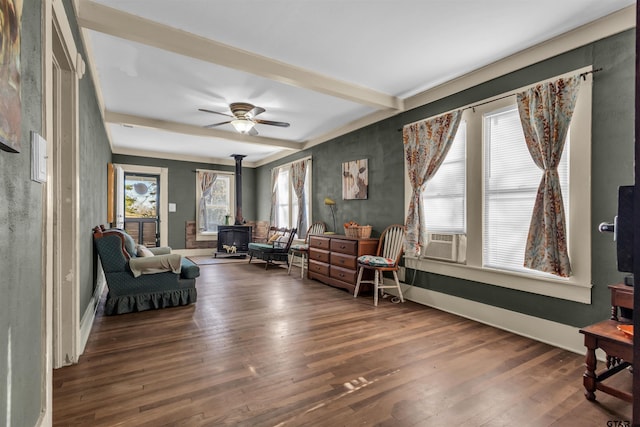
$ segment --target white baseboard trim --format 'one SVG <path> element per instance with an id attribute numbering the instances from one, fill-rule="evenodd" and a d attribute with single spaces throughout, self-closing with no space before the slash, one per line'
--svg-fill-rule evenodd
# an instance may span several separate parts
<path id="1" fill-rule="evenodd" d="M 583 335 L 579 333 L 579 328 L 520 313 L 458 297 L 401 283 L 404 299 L 447 312 L 523 336 L 582 355 L 586 354 Z M 597 356 L 599 360 L 605 360 L 605 353 L 597 349 Z M 388 293 L 396 295 L 395 289 L 385 289 Z M 393 284 L 393 280 L 385 278 L 385 284 Z"/>
<path id="2" fill-rule="evenodd" d="M 80 334 L 79 347 L 77 355 L 78 357 L 83 354 L 94 322 L 97 309 L 100 302 L 100 298 L 106 286 L 106 280 L 101 263 L 98 259 L 97 265 L 98 271 L 96 282 L 96 288 L 92 297 L 80 321 Z"/>

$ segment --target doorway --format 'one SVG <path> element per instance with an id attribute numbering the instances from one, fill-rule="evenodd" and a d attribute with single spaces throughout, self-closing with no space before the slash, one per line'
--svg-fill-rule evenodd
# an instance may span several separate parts
<path id="1" fill-rule="evenodd" d="M 124 173 L 124 228 L 131 237 L 139 244 L 149 247 L 156 247 L 160 246 L 160 218 L 158 206 L 161 206 L 160 199 L 160 176 L 156 175 Z"/>
<path id="2" fill-rule="evenodd" d="M 138 165 L 114 163 L 115 193 L 115 226 L 125 230 L 139 243 L 149 247 L 168 246 L 168 198 L 167 194 L 168 184 L 168 168 L 155 167 Z"/>

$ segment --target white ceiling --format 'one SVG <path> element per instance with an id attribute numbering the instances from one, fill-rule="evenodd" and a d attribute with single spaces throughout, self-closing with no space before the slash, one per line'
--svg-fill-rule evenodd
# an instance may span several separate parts
<path id="1" fill-rule="evenodd" d="M 636 3 L 632 0 L 293 0 L 153 0 L 77 0 L 77 12 L 88 53 L 87 61 L 95 79 L 114 153 L 233 164 L 231 154 L 246 154 L 248 163 L 257 165 L 318 143 L 413 106 L 410 100 L 430 89 Z M 257 124 L 258 137 L 236 133 L 230 124 L 206 130 L 205 125 L 225 121 L 226 117 L 198 111 L 199 107 L 228 114 L 231 102 L 248 102 L 266 109 L 259 119 L 290 122 L 291 126 L 286 128 Z"/>

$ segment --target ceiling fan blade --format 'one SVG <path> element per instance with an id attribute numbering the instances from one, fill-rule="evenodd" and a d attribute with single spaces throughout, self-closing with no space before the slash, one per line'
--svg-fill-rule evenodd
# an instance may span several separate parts
<path id="1" fill-rule="evenodd" d="M 266 111 L 264 108 L 255 106 L 257 107 L 255 107 L 246 113 L 246 116 L 253 118 L 258 115 Z"/>
<path id="2" fill-rule="evenodd" d="M 235 117 L 229 114 L 219 112 L 211 110 L 200 108 L 199 111 L 203 112 L 214 113 L 212 114 L 217 114 L 229 117 Z"/>
<path id="3" fill-rule="evenodd" d="M 284 122 L 272 121 L 266 120 L 254 119 L 254 120 L 256 123 L 269 125 L 283 127 L 288 127 L 291 125 L 288 123 Z"/>
<path id="4" fill-rule="evenodd" d="M 226 122 L 222 122 L 208 125 L 204 126 L 204 128 L 211 128 L 226 124 L 231 123 L 231 121 L 224 121 Z"/>

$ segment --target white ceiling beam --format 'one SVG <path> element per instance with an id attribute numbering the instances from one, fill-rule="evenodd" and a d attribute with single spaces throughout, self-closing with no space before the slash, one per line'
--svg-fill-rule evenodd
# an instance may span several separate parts
<path id="1" fill-rule="evenodd" d="M 87 0 L 79 0 L 78 24 L 82 27 L 121 38 L 223 66 L 239 70 L 290 85 L 315 91 L 378 109 L 403 110 L 403 102 L 400 98 L 322 75 L 318 73 L 278 61 L 227 45 L 178 29 L 152 21 Z"/>
<path id="2" fill-rule="evenodd" d="M 302 143 L 271 138 L 246 135 L 234 132 L 230 132 L 217 129 L 201 127 L 187 124 L 155 119 L 115 112 L 106 110 L 104 114 L 104 122 L 133 126 L 143 127 L 196 136 L 216 138 L 246 143 L 279 147 L 291 150 L 300 150 L 302 147 Z"/>
<path id="3" fill-rule="evenodd" d="M 179 161 L 199 163 L 207 163 L 219 165 L 226 165 L 231 166 L 235 165 L 235 160 L 226 158 L 221 158 L 206 156 L 181 154 L 132 149 L 132 148 L 115 147 L 112 151 L 115 154 L 140 157 L 144 157 Z M 259 166 L 256 162 L 248 161 L 244 158 L 242 165 L 244 167 L 254 168 Z"/>

